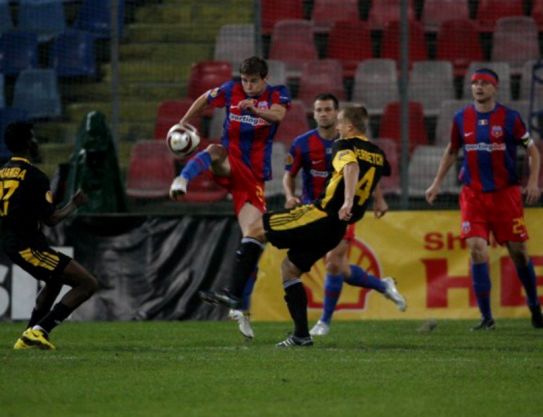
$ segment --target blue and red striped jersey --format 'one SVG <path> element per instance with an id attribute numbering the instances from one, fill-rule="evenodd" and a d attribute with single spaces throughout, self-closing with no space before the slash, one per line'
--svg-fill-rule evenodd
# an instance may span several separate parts
<path id="1" fill-rule="evenodd" d="M 486 192 L 499 190 L 520 183 L 516 169 L 517 145 L 526 145 L 529 134 L 518 112 L 498 103 L 492 111 L 485 113 L 478 112 L 473 104 L 467 106 L 455 114 L 451 134 L 451 147 L 454 152 L 462 148 L 464 152 L 464 160 L 459 176 L 462 183 L 476 190 Z"/>
<path id="2" fill-rule="evenodd" d="M 241 111 L 238 106 L 239 101 L 249 98 L 257 100 L 257 107 L 268 109 L 274 104 L 280 104 L 289 107 L 290 103 L 290 96 L 286 86 L 272 86 L 268 85 L 262 94 L 256 97 L 250 97 L 245 94 L 240 81 L 228 81 L 216 89 L 210 90 L 207 97 L 208 103 L 214 107 L 225 107 L 226 112 L 221 142 L 230 155 L 243 161 L 252 171 L 258 179 L 267 180 L 271 179 L 271 163 L 272 141 L 278 127 L 279 123 L 271 123 L 253 114 L 249 111 Z"/>
<path id="3" fill-rule="evenodd" d="M 320 137 L 317 128 L 295 138 L 288 153 L 285 168 L 293 177 L 297 175 L 301 168 L 303 184 L 302 197 L 303 203 L 309 203 L 318 198 L 321 193 L 325 188 L 326 182 L 331 168 L 332 146 L 335 140 L 327 140 Z"/>

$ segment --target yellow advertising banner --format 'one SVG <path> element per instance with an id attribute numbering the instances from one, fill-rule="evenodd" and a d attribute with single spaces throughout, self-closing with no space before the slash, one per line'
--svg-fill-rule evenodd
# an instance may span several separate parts
<path id="1" fill-rule="evenodd" d="M 377 292 L 344 284 L 333 319 L 377 319 L 480 318 L 471 284 L 469 252 L 460 238 L 460 211 L 409 211 L 387 213 L 385 217 L 376 220 L 370 212 L 356 227 L 356 239 L 350 247 L 350 260 L 374 275 L 382 277 L 391 276 L 395 278 L 400 292 L 407 298 L 408 308 L 406 312 L 399 312 L 393 303 Z M 494 317 L 529 317 L 523 290 L 512 262 L 505 248 L 493 244 L 490 253 L 489 265 L 492 283 L 491 299 Z M 280 265 L 287 252 L 267 245 L 259 265 L 259 273 L 252 301 L 252 317 L 256 320 L 288 320 L 289 316 L 284 300 L 280 272 Z M 540 299 L 543 304 L 543 236 L 539 231 L 543 230 L 543 208 L 534 208 L 524 210 L 530 238 L 528 248 L 536 270 Z M 319 319 L 322 310 L 325 267 L 322 259 L 302 278 L 308 295 L 308 311 L 310 322 Z"/>

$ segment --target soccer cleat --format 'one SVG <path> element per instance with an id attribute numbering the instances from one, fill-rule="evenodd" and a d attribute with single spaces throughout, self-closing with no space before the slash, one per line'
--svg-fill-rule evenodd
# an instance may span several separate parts
<path id="1" fill-rule="evenodd" d="M 23 340 L 22 336 L 19 338 L 18 338 L 13 347 L 14 350 L 21 350 L 28 349 L 32 348 L 32 345 L 28 344 Z M 30 329 L 31 328 L 27 329 L 30 330 Z"/>
<path id="2" fill-rule="evenodd" d="M 291 334 L 288 338 L 283 341 L 276 344 L 276 347 L 282 348 L 301 347 L 308 347 L 313 345 L 313 341 L 311 337 L 312 336 L 304 337 L 299 337 L 292 335 Z"/>
<path id="3" fill-rule="evenodd" d="M 225 306 L 231 309 L 238 309 L 241 304 L 241 300 L 230 293 L 228 290 L 225 289 L 220 291 L 200 291 L 199 294 L 200 297 L 204 302 L 212 304 L 220 304 Z"/>
<path id="4" fill-rule="evenodd" d="M 489 319 L 483 318 L 479 324 L 471 328 L 472 331 L 489 330 L 495 330 L 496 326 L 495 327 L 495 322 L 493 319 Z"/>
<path id="5" fill-rule="evenodd" d="M 55 346 L 48 340 L 46 333 L 41 330 L 37 329 L 32 329 L 28 328 L 23 334 L 21 338 L 25 343 L 25 344 L 45 350 L 56 350 Z"/>
<path id="6" fill-rule="evenodd" d="M 398 310 L 403 312 L 407 309 L 407 305 L 406 300 L 404 296 L 400 294 L 396 287 L 396 284 L 394 279 L 390 277 L 387 277 L 382 279 L 383 282 L 386 286 L 385 292 L 383 294 L 386 298 L 394 302 L 397 306 Z"/>
<path id="7" fill-rule="evenodd" d="M 239 330 L 243 336 L 250 339 L 254 338 L 254 332 L 251 325 L 250 321 L 250 317 L 249 313 L 234 309 L 230 309 L 228 316 L 231 320 L 237 321 Z"/>
<path id="8" fill-rule="evenodd" d="M 543 318 L 540 305 L 530 307 L 531 315 L 531 322 L 533 327 L 536 328 L 543 328 Z"/>
<path id="9" fill-rule="evenodd" d="M 323 321 L 319 320 L 313 327 L 309 332 L 311 336 L 323 336 L 328 335 L 331 326 Z"/>

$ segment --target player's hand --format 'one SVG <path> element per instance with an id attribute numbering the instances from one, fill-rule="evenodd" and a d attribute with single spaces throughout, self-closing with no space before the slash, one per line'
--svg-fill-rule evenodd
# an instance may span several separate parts
<path id="1" fill-rule="evenodd" d="M 172 200 L 176 201 L 180 200 L 180 198 L 186 194 L 187 186 L 187 182 L 184 178 L 177 176 L 173 181 L 170 187 L 169 195 Z"/>
<path id="2" fill-rule="evenodd" d="M 301 200 L 298 197 L 294 196 L 287 199 L 286 198 L 285 207 L 287 209 L 291 209 L 301 204 Z"/>
<path id="3" fill-rule="evenodd" d="M 529 205 L 537 203 L 539 200 L 541 195 L 541 191 L 537 184 L 532 184 L 529 182 L 524 190 L 525 196 L 525 200 L 526 204 L 530 204 Z"/>
<path id="4" fill-rule="evenodd" d="M 77 207 L 79 207 L 87 203 L 89 199 L 87 195 L 80 189 L 78 189 L 71 199 L 72 203 Z"/>
<path id="5" fill-rule="evenodd" d="M 248 110 L 254 113 L 255 111 L 256 113 L 256 105 L 257 101 L 254 99 L 243 99 L 245 100 L 241 100 L 238 104 L 238 106 L 242 111 L 244 110 Z"/>
<path id="6" fill-rule="evenodd" d="M 350 202 L 345 202 L 338 212 L 339 219 L 345 221 L 350 221 L 350 220 L 352 216 L 352 201 Z"/>
<path id="7" fill-rule="evenodd" d="M 373 205 L 374 216 L 377 218 L 380 218 L 384 216 L 387 212 L 389 208 L 388 204 L 384 198 L 380 198 L 382 199 L 375 199 Z"/>
<path id="8" fill-rule="evenodd" d="M 431 205 L 432 205 L 436 198 L 439 193 L 439 189 L 440 187 L 436 184 L 433 183 L 425 192 L 425 197 L 427 202 Z"/>

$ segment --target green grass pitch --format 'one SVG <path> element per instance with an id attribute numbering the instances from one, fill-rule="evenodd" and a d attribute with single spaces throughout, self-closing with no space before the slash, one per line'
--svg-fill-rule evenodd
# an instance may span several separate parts
<path id="1" fill-rule="evenodd" d="M 244 342 L 233 322 L 154 322 L 66 323 L 54 331 L 52 341 L 58 346 L 56 351 L 13 351 L 12 347 L 24 324 L 0 323 L 0 417 L 46 416 L 59 417 L 93 416 L 132 417 L 208 417 L 281 416 L 310 417 L 388 416 L 521 417 L 543 416 L 543 330 L 534 330 L 526 320 L 499 320 L 497 330 L 481 333 L 469 332 L 472 321 L 440 321 L 433 332 L 419 333 L 420 321 L 387 321 L 335 322 L 329 336 L 317 339 L 314 347 L 283 350 L 274 347 L 291 327 L 289 323 L 255 323 L 256 339 L 251 343 Z"/>

